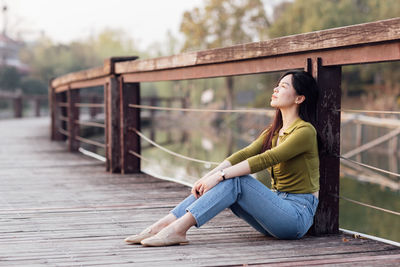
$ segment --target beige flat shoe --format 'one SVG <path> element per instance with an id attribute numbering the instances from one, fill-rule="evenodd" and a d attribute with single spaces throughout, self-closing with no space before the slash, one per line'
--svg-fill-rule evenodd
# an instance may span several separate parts
<path id="1" fill-rule="evenodd" d="M 142 233 L 134 235 L 127 237 L 124 241 L 131 244 L 140 244 L 142 240 L 146 239 L 155 235 L 155 233 L 151 233 L 151 229 L 149 228 L 147 229 L 145 229 L 144 233 Z"/>
<path id="2" fill-rule="evenodd" d="M 188 244 L 189 242 L 186 238 L 177 236 L 171 236 L 160 234 L 161 232 L 160 233 L 148 238 L 141 241 L 142 246 L 156 247 L 163 246 L 182 245 Z"/>

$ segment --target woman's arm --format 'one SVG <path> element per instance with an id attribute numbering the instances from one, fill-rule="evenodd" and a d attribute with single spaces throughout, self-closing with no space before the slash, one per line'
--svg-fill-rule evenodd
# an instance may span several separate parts
<path id="1" fill-rule="evenodd" d="M 191 193 L 197 198 L 205 193 L 212 188 L 217 184 L 223 180 L 223 178 L 219 170 L 224 170 L 225 176 L 224 174 L 225 179 L 228 179 L 243 175 L 250 174 L 250 167 L 248 162 L 249 161 L 245 160 L 241 162 L 232 166 L 231 167 L 228 161 L 230 167 L 223 167 L 216 170 L 223 164 L 221 164 L 207 175 L 196 182 L 192 189 Z"/>
<path id="2" fill-rule="evenodd" d="M 314 129 L 310 127 L 300 127 L 299 129 L 276 147 L 255 156 L 246 159 L 232 166 L 225 168 L 223 168 L 225 173 L 225 179 L 231 178 L 257 172 L 271 166 L 289 159 L 310 149 L 316 141 L 316 134 Z M 192 189 L 192 192 L 196 198 L 205 193 L 221 181 L 223 180 L 221 173 L 217 171 L 197 181 Z"/>
<path id="3" fill-rule="evenodd" d="M 202 177 L 203 178 L 210 176 L 215 173 L 219 171 L 228 167 L 232 166 L 231 164 L 228 160 L 224 160 L 224 161 L 219 164 L 219 165 L 209 172 Z"/>

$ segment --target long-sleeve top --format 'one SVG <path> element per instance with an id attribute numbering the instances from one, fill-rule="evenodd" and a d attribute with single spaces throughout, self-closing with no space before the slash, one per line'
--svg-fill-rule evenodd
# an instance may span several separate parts
<path id="1" fill-rule="evenodd" d="M 309 123 L 299 119 L 293 122 L 291 126 L 284 131 L 283 136 L 280 136 L 278 145 L 277 146 L 278 132 L 273 135 L 271 149 L 262 152 L 263 143 L 268 130 L 264 131 L 253 143 L 232 155 L 226 159 L 233 165 L 246 160 L 248 161 L 250 168 L 251 174 L 266 169 L 271 173 L 271 188 L 284 192 L 295 193 L 312 193 L 319 190 L 319 161 L 316 129 Z"/>

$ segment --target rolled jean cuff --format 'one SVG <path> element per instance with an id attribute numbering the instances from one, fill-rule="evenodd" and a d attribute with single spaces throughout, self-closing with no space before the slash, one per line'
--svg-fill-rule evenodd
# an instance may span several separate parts
<path id="1" fill-rule="evenodd" d="M 193 209 L 188 208 L 187 207 L 186 212 L 190 212 L 193 217 L 194 218 L 196 222 L 195 226 L 198 228 L 200 228 L 205 222 L 206 224 L 206 221 L 202 221 L 198 219 L 199 216 L 195 212 Z"/>

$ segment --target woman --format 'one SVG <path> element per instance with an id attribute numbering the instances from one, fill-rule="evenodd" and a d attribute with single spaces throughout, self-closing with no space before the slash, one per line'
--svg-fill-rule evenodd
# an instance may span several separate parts
<path id="1" fill-rule="evenodd" d="M 145 246 L 164 246 L 188 243 L 186 233 L 192 225 L 201 226 L 226 208 L 230 208 L 238 217 L 242 218 L 262 234 L 282 239 L 299 239 L 306 233 L 313 223 L 313 219 L 318 203 L 319 181 L 319 164 L 317 134 L 314 127 L 318 94 L 317 84 L 311 75 L 303 71 L 285 73 L 274 90 L 271 100 L 271 106 L 276 108 L 276 114 L 272 124 L 249 146 L 233 154 L 195 183 L 191 191 L 191 195 L 184 200 L 167 215 L 137 235 L 130 236 L 124 240 L 129 243 L 140 243 Z M 271 172 L 272 184 L 271 190 L 248 174 L 267 169 Z"/>

